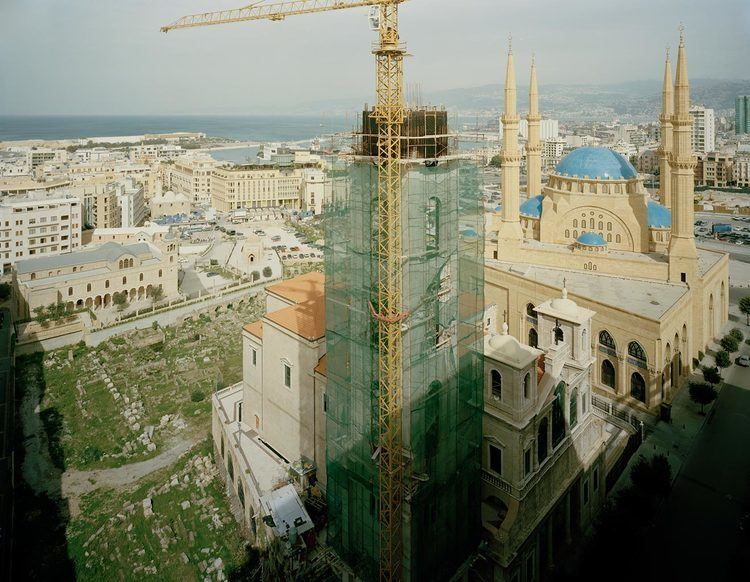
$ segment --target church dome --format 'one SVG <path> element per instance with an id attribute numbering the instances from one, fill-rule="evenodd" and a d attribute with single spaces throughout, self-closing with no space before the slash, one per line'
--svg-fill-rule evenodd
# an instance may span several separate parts
<path id="1" fill-rule="evenodd" d="M 672 219 L 670 210 L 660 204 L 650 200 L 648 203 L 648 225 L 652 228 L 671 228 Z"/>
<path id="2" fill-rule="evenodd" d="M 533 218 L 541 218 L 542 210 L 543 195 L 539 195 L 528 199 L 521 204 L 519 212 L 523 216 Z"/>
<path id="3" fill-rule="evenodd" d="M 599 147 L 582 147 L 573 151 L 561 160 L 555 171 L 558 175 L 581 179 L 586 178 L 604 180 L 629 180 L 637 177 L 637 172 L 630 162 L 620 154 L 607 148 Z"/>
<path id="4" fill-rule="evenodd" d="M 607 244 L 603 238 L 599 234 L 591 232 L 583 232 L 575 241 L 584 246 L 589 246 L 593 247 L 606 246 Z"/>

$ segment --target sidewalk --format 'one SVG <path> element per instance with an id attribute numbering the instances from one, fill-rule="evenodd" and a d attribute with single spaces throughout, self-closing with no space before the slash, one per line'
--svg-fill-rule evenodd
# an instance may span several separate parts
<path id="1" fill-rule="evenodd" d="M 703 381 L 701 369 L 697 368 L 691 376 L 683 381 L 682 386 L 672 402 L 672 423 L 659 421 L 632 456 L 623 472 L 609 494 L 618 492 L 630 484 L 630 474 L 632 467 L 642 456 L 648 459 L 661 453 L 667 457 L 672 473 L 672 483 L 676 480 L 684 464 L 692 449 L 698 435 L 706 422 L 710 422 L 720 399 L 724 383 L 738 385 L 747 385 L 744 375 L 746 371 L 733 363 L 731 367 L 722 370 L 723 383 L 716 387 L 720 397 L 712 403 L 704 407 L 705 416 L 699 415 L 700 407 L 689 398 L 689 381 Z M 742 315 L 739 321 L 730 320 L 724 327 L 718 340 L 734 328 L 739 328 L 745 335 L 745 339 L 750 338 L 750 328 L 745 324 L 746 318 Z M 731 354 L 732 362 L 739 354 L 750 355 L 750 346 L 742 342 L 739 352 Z M 714 366 L 713 355 L 707 354 L 701 362 L 701 366 L 705 365 Z M 722 348 L 714 341 L 708 348 L 714 353 Z M 736 306 L 730 306 L 730 317 L 740 315 Z"/>

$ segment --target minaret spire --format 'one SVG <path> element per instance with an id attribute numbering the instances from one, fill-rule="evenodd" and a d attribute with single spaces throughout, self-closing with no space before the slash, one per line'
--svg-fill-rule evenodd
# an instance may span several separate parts
<path id="1" fill-rule="evenodd" d="M 661 139 L 660 147 L 658 152 L 660 168 L 660 188 L 659 192 L 662 204 L 668 208 L 672 207 L 671 168 L 669 162 L 669 157 L 672 151 L 673 143 L 673 136 L 671 118 L 674 112 L 674 93 L 669 48 L 667 46 L 662 96 L 662 113 L 660 117 Z"/>
<path id="2" fill-rule="evenodd" d="M 674 110 L 671 120 L 673 136 L 673 144 L 670 158 L 672 189 L 672 230 L 669 248 L 670 280 L 691 283 L 697 275 L 697 251 L 694 238 L 694 170 L 696 163 L 692 149 L 692 129 L 693 121 L 690 111 L 690 97 L 684 32 L 684 28 L 681 24 L 674 98 Z"/>
<path id="3" fill-rule="evenodd" d="M 540 132 L 539 98 L 538 91 L 537 73 L 534 54 L 532 57 L 529 96 L 529 112 L 527 117 L 528 125 L 528 138 L 526 147 L 527 161 L 527 193 L 529 197 L 540 195 L 542 190 L 541 179 L 541 155 Z"/>
<path id="4" fill-rule="evenodd" d="M 520 163 L 520 154 L 518 144 L 519 118 L 517 111 L 517 95 L 516 80 L 512 46 L 512 37 L 509 37 L 505 87 L 505 97 L 504 112 L 501 119 L 503 128 L 503 147 L 501 153 L 503 201 L 502 222 L 499 229 L 498 244 L 502 246 L 520 243 L 523 235 L 519 217 Z M 502 255 L 503 248 L 499 248 L 497 254 Z"/>

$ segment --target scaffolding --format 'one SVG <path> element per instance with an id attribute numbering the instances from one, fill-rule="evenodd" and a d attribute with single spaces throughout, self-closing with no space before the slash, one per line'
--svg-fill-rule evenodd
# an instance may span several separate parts
<path id="1" fill-rule="evenodd" d="M 403 353 L 402 365 L 403 393 L 402 421 L 404 482 L 401 532 L 403 580 L 447 580 L 478 545 L 481 528 L 479 502 L 482 411 L 484 281 L 483 272 L 484 235 L 478 169 L 460 157 L 402 161 L 402 304 L 407 317 L 402 321 Z M 371 312 L 377 297 L 377 206 L 378 168 L 371 158 L 357 158 L 332 170 L 332 199 L 326 217 L 327 457 L 327 490 L 329 509 L 329 542 L 363 579 L 377 579 L 379 563 L 378 476 L 378 325 Z"/>

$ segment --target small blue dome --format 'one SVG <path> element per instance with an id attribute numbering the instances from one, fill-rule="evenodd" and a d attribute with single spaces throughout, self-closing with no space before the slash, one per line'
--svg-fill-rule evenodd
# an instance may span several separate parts
<path id="1" fill-rule="evenodd" d="M 544 196 L 542 195 L 538 195 L 523 202 L 520 207 L 520 214 L 526 217 L 536 218 L 540 218 L 542 213 L 542 203 Z"/>
<path id="2" fill-rule="evenodd" d="M 672 221 L 671 210 L 651 200 L 648 200 L 648 225 L 652 228 L 671 228 Z"/>
<path id="3" fill-rule="evenodd" d="M 598 234 L 591 232 L 583 232 L 576 240 L 577 242 L 585 246 L 606 246 L 607 244 L 602 237 Z"/>
<path id="4" fill-rule="evenodd" d="M 478 236 L 476 231 L 474 229 L 470 228 L 466 228 L 460 233 L 465 237 L 470 238 L 474 238 Z"/>
<path id="5" fill-rule="evenodd" d="M 501 205 L 497 205 L 495 208 L 496 213 L 497 212 L 500 212 L 502 210 L 502 206 Z"/>
<path id="6" fill-rule="evenodd" d="M 612 180 L 632 179 L 637 177 L 637 172 L 630 162 L 620 154 L 609 149 L 601 147 L 582 147 L 573 151 L 562 159 L 555 170 L 558 175 L 581 178 L 587 177 L 591 179 Z"/>

